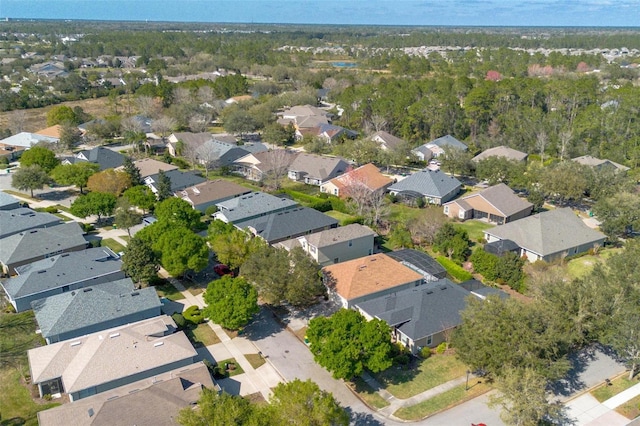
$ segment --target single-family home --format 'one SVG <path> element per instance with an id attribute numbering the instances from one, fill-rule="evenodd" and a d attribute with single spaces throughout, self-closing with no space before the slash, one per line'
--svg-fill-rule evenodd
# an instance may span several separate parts
<path id="1" fill-rule="evenodd" d="M 423 161 L 427 161 L 425 153 L 425 150 L 429 150 L 434 158 L 437 158 L 444 155 L 446 149 L 454 149 L 464 151 L 468 151 L 468 146 L 451 135 L 446 135 L 433 140 L 413 150 L 415 155 Z M 425 149 L 418 149 L 422 147 Z"/>
<path id="2" fill-rule="evenodd" d="M 38 212 L 25 207 L 19 207 L 12 210 L 0 210 L 0 240 L 9 236 L 34 229 L 45 228 L 62 224 L 63 222 L 60 218 L 50 213 Z"/>
<path id="3" fill-rule="evenodd" d="M 316 155 L 313 154 L 299 153 L 291 163 L 288 168 L 288 175 L 289 179 L 311 185 L 319 186 L 324 182 L 342 174 L 347 170 L 348 164 L 341 158 Z"/>
<path id="4" fill-rule="evenodd" d="M 72 402 L 166 372 L 193 364 L 197 353 L 183 331 L 176 332 L 177 327 L 171 318 L 165 315 L 118 327 L 105 330 L 70 340 L 59 342 L 29 350 L 27 354 L 33 383 L 37 385 L 41 397 L 66 393 Z"/>
<path id="5" fill-rule="evenodd" d="M 564 256 L 570 256 L 584 252 L 596 246 L 602 246 L 605 240 L 605 235 L 589 227 L 569 208 L 559 208 L 531 216 L 493 228 L 484 231 L 485 238 L 488 243 L 504 240 L 510 240 L 516 243 L 520 248 L 520 256 L 526 256 L 529 261 L 533 262 L 540 260 L 549 262 Z"/>
<path id="6" fill-rule="evenodd" d="M 588 155 L 574 158 L 571 160 L 583 165 L 593 168 L 597 170 L 612 170 L 618 172 L 626 172 L 630 168 L 620 164 L 607 159 L 601 159 Z"/>
<path id="7" fill-rule="evenodd" d="M 286 176 L 290 165 L 300 153 L 282 149 L 274 149 L 274 150 L 252 153 L 246 155 L 238 159 L 233 162 L 232 170 L 250 180 L 254 181 L 261 182 L 270 176 L 274 176 L 281 177 Z"/>
<path id="8" fill-rule="evenodd" d="M 356 305 L 383 295 L 387 295 L 405 289 L 419 286 L 424 283 L 423 275 L 397 261 L 385 254 L 380 253 L 356 259 L 327 266 L 322 269 L 324 283 L 328 290 L 330 297 L 345 308 L 351 308 Z"/>
<path id="9" fill-rule="evenodd" d="M 238 145 L 234 142 L 224 142 L 215 138 L 205 142 L 195 150 L 195 160 L 201 164 L 206 165 L 210 168 L 230 167 L 237 160 L 251 153 L 256 153 L 269 150 L 264 144 L 257 142 L 248 142 L 242 145 Z"/>
<path id="10" fill-rule="evenodd" d="M 183 408 L 196 406 L 203 388 L 216 389 L 216 385 L 203 361 L 194 364 L 169 371 L 76 401 L 38 412 L 38 425 L 43 426 L 56 426 L 65 425 L 84 426 L 137 425 L 174 426 L 179 413 Z"/>
<path id="11" fill-rule="evenodd" d="M 46 143 L 52 144 L 56 144 L 59 142 L 59 138 L 50 137 L 27 132 L 20 132 L 20 133 L 13 135 L 1 140 L 0 141 L 3 145 L 8 146 L 12 146 L 19 147 L 27 149 L 41 142 Z"/>
<path id="12" fill-rule="evenodd" d="M 71 339 L 103 330 L 151 318 L 161 315 L 161 302 L 154 288 L 150 287 L 140 289 L 136 289 L 130 277 L 98 284 L 36 300 L 31 303 L 41 334 L 48 344 Z"/>
<path id="13" fill-rule="evenodd" d="M 326 111 L 314 106 L 306 104 L 308 105 L 298 105 L 282 112 L 281 117 L 278 121 L 280 124 L 285 125 L 292 123 L 297 127 L 305 126 L 304 122 L 311 118 L 315 119 L 315 122 L 311 125 L 306 126 L 309 127 L 314 127 L 319 124 L 331 122 L 332 115 Z"/>
<path id="14" fill-rule="evenodd" d="M 378 143 L 380 147 L 383 151 L 392 151 L 406 144 L 406 141 L 391 134 L 385 131 L 381 130 L 373 134 L 370 138 L 374 141 Z"/>
<path id="15" fill-rule="evenodd" d="M 251 192 L 251 193 L 237 197 L 215 204 L 218 208 L 218 212 L 214 213 L 213 217 L 226 223 L 238 224 L 252 219 L 262 217 L 274 213 L 296 208 L 299 205 L 291 199 L 276 196 L 262 192 Z"/>
<path id="16" fill-rule="evenodd" d="M 412 202 L 418 198 L 424 198 L 425 202 L 431 204 L 441 205 L 454 198 L 460 192 L 461 186 L 461 182 L 453 176 L 449 176 L 440 170 L 423 169 L 395 183 L 388 188 L 390 193 L 397 196 L 401 199 Z"/>
<path id="17" fill-rule="evenodd" d="M 425 252 L 413 249 L 403 249 L 385 253 L 390 257 L 424 276 L 425 281 L 436 281 L 447 277 L 447 271 L 443 266 Z"/>
<path id="18" fill-rule="evenodd" d="M 125 158 L 123 154 L 104 147 L 96 147 L 90 150 L 81 150 L 72 157 L 67 157 L 63 159 L 62 164 L 72 164 L 80 162 L 89 162 L 98 165 L 100 171 L 117 168 L 123 165 Z"/>
<path id="19" fill-rule="evenodd" d="M 220 179 L 204 182 L 185 189 L 176 194 L 189 203 L 196 210 L 204 213 L 209 207 L 230 199 L 251 193 L 251 189 L 242 186 L 226 180 Z"/>
<path id="20" fill-rule="evenodd" d="M 233 222 L 236 227 L 247 230 L 257 237 L 264 239 L 269 244 L 273 244 L 293 238 L 337 227 L 339 221 L 316 210 L 306 207 L 296 207 L 239 222 Z"/>
<path id="21" fill-rule="evenodd" d="M 363 314 L 368 320 L 375 318 L 383 320 L 391 327 L 394 340 L 401 343 L 413 353 L 417 353 L 424 347 L 436 347 L 441 343 L 447 341 L 454 329 L 461 324 L 461 313 L 466 307 L 468 302 L 467 298 L 473 294 L 461 286 L 453 283 L 445 278 L 416 287 L 403 289 L 365 301 L 356 302 L 355 308 Z"/>
<path id="22" fill-rule="evenodd" d="M 171 192 L 175 193 L 186 188 L 202 183 L 206 181 L 197 171 L 190 171 L 184 172 L 177 169 L 164 172 L 171 182 Z M 157 173 L 143 178 L 144 184 L 150 188 L 155 195 L 159 192 L 157 186 L 159 177 L 159 173 Z"/>
<path id="23" fill-rule="evenodd" d="M 355 223 L 341 227 L 333 228 L 310 234 L 301 236 L 283 241 L 277 244 L 277 247 L 283 247 L 289 251 L 296 247 L 300 247 L 320 265 L 325 266 L 355 259 L 373 254 L 374 248 L 374 240 L 377 234 L 368 227 L 360 224 Z"/>
<path id="24" fill-rule="evenodd" d="M 194 133 L 190 132 L 178 132 L 176 133 L 172 133 L 167 139 L 166 145 L 168 151 L 171 156 L 175 157 L 179 155 L 183 155 L 187 151 L 195 151 L 207 141 L 212 140 L 212 134 L 209 132 Z"/>
<path id="25" fill-rule="evenodd" d="M 61 254 L 16 268 L 17 276 L 0 283 L 8 297 L 9 302 L 13 305 L 17 312 L 29 310 L 33 301 L 58 294 L 124 278 L 125 274 L 121 271 L 122 263 L 119 257 L 107 248 L 98 247 L 76 252 Z"/>
<path id="26" fill-rule="evenodd" d="M 5 274 L 15 274 L 17 267 L 59 254 L 69 252 L 84 250 L 87 246 L 87 242 L 84 237 L 84 232 L 77 222 L 68 222 L 59 225 L 25 231 L 0 239 L 0 263 Z"/>
<path id="27" fill-rule="evenodd" d="M 505 146 L 499 146 L 497 147 L 490 148 L 484 151 L 472 158 L 472 161 L 477 162 L 484 160 L 491 157 L 500 157 L 509 160 L 517 162 L 524 162 L 528 159 L 528 154 Z"/>
<path id="28" fill-rule="evenodd" d="M 44 129 L 39 130 L 33 133 L 40 135 L 47 136 L 54 138 L 59 139 L 60 139 L 63 132 L 63 128 L 60 124 L 56 124 L 56 125 L 48 127 Z"/>
<path id="29" fill-rule="evenodd" d="M 20 207 L 20 201 L 16 198 L 0 190 L 0 211 L 12 210 L 16 209 Z M 0 226 L 0 230 L 3 228 Z"/>
<path id="30" fill-rule="evenodd" d="M 161 171 L 166 172 L 173 170 L 177 170 L 179 168 L 174 165 L 150 158 L 146 158 L 134 161 L 133 164 L 137 167 L 140 172 L 141 178 L 145 178 L 149 176 L 156 175 Z M 123 168 L 119 168 L 120 171 Z"/>
<path id="31" fill-rule="evenodd" d="M 476 193 L 448 202 L 443 205 L 444 214 L 451 218 L 455 218 L 463 220 L 472 219 L 483 219 L 499 225 L 517 220 L 530 215 L 533 210 L 533 204 L 519 197 L 504 183 L 500 183 Z"/>
<path id="32" fill-rule="evenodd" d="M 348 198 L 360 193 L 364 190 L 370 193 L 377 192 L 383 194 L 394 181 L 390 178 L 382 174 L 374 164 L 369 163 L 354 169 L 349 170 L 345 173 L 321 184 L 320 187 L 320 192 L 335 195 L 341 198 Z"/>

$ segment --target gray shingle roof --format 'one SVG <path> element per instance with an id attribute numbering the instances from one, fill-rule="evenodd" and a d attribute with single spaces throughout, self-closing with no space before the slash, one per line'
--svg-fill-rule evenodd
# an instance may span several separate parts
<path id="1" fill-rule="evenodd" d="M 120 166 L 124 163 L 125 156 L 122 154 L 104 147 L 97 147 L 90 150 L 83 150 L 76 154 L 75 160 L 69 162 L 87 161 L 99 165 L 101 171 L 111 168 L 116 168 Z"/>
<path id="2" fill-rule="evenodd" d="M 297 207 L 297 203 L 289 199 L 275 196 L 262 192 L 252 192 L 252 193 L 221 202 L 216 204 L 220 210 L 216 215 L 223 216 L 231 223 L 238 223 L 251 218 L 259 216 L 263 216 L 272 212 Z"/>
<path id="3" fill-rule="evenodd" d="M 490 157 L 502 157 L 510 160 L 517 161 L 524 161 L 528 156 L 528 154 L 505 146 L 498 146 L 486 150 L 474 157 L 473 157 L 472 161 L 477 162 L 486 159 Z"/>
<path id="4" fill-rule="evenodd" d="M 574 247 L 599 241 L 604 239 L 605 235 L 588 227 L 570 208 L 558 208 L 499 226 L 485 231 L 488 234 L 500 239 L 506 239 L 511 240 L 524 249 L 542 256 L 546 256 L 564 251 Z"/>
<path id="5" fill-rule="evenodd" d="M 14 299 L 56 288 L 73 283 L 109 274 L 120 271 L 122 263 L 110 250 L 102 248 L 93 248 L 86 250 L 58 255 L 22 266 L 17 268 L 18 276 L 8 280 L 2 285 L 5 289 Z"/>
<path id="6" fill-rule="evenodd" d="M 587 155 L 579 157 L 573 158 L 572 161 L 591 167 L 598 168 L 609 166 L 614 168 L 618 170 L 626 171 L 630 168 L 607 159 L 601 159 Z"/>
<path id="7" fill-rule="evenodd" d="M 289 170 L 292 171 L 305 173 L 304 177 L 318 180 L 323 182 L 341 174 L 345 172 L 348 166 L 348 164 L 343 160 L 339 158 L 300 153 L 289 166 Z"/>
<path id="8" fill-rule="evenodd" d="M 389 149 L 394 149 L 400 146 L 406 141 L 393 135 L 385 131 L 378 131 L 371 136 L 371 139 L 379 141 L 383 144 Z"/>
<path id="9" fill-rule="evenodd" d="M 430 256 L 424 252 L 412 249 L 404 249 L 386 253 L 387 255 L 424 275 L 425 272 L 436 278 L 445 278 L 447 275 L 446 269 Z"/>
<path id="10" fill-rule="evenodd" d="M 154 308 L 161 308 L 161 303 L 155 290 L 151 287 L 135 290 L 133 282 L 129 277 L 119 280 L 105 283 L 73 291 L 67 292 L 32 302 L 32 306 L 43 337 L 47 337 L 64 334 L 83 329 L 87 327 L 112 321 Z"/>
<path id="11" fill-rule="evenodd" d="M 19 207 L 19 205 L 20 201 L 16 198 L 4 192 L 0 191 L 0 210 L 11 210 Z"/>
<path id="12" fill-rule="evenodd" d="M 0 239 L 25 231 L 38 228 L 42 228 L 59 225 L 64 222 L 58 217 L 48 213 L 43 213 L 34 211 L 28 208 L 18 208 L 11 210 L 0 210 Z"/>
<path id="13" fill-rule="evenodd" d="M 0 239 L 0 261 L 6 265 L 13 264 L 43 256 L 68 250 L 81 246 L 86 246 L 87 243 L 83 236 L 83 231 L 77 222 L 69 222 L 47 228 L 42 228 L 26 231 Z"/>
<path id="14" fill-rule="evenodd" d="M 412 288 L 396 292 L 390 295 L 382 296 L 356 305 L 368 314 L 386 321 L 390 326 L 395 327 L 414 341 L 459 325 L 461 321 L 460 312 L 466 308 L 467 303 L 466 298 L 472 293 L 446 279 L 442 279 Z"/>
<path id="15" fill-rule="evenodd" d="M 165 175 L 171 180 L 171 191 L 174 192 L 199 184 L 207 180 L 201 176 L 196 172 L 191 171 L 185 172 L 176 169 L 165 171 Z M 152 182 L 151 184 L 157 187 L 159 177 L 159 173 L 157 173 L 144 178 L 145 182 Z"/>
<path id="16" fill-rule="evenodd" d="M 406 191 L 418 193 L 424 196 L 437 197 L 442 197 L 461 187 L 461 183 L 454 177 L 449 176 L 439 170 L 435 171 L 427 169 L 423 169 L 390 186 L 389 191 L 401 193 Z"/>
<path id="17" fill-rule="evenodd" d="M 368 227 L 360 224 L 355 223 L 340 227 L 321 231 L 307 236 L 306 238 L 308 242 L 318 248 L 326 247 L 343 242 L 367 236 L 376 236 L 377 234 Z"/>
<path id="18" fill-rule="evenodd" d="M 501 183 L 485 189 L 478 193 L 470 195 L 454 201 L 462 205 L 463 202 L 474 197 L 481 197 L 483 198 L 492 205 L 506 217 L 510 216 L 525 210 L 532 209 L 533 204 L 517 196 L 513 191 L 513 190 L 503 183 Z"/>
<path id="19" fill-rule="evenodd" d="M 275 242 L 316 231 L 326 227 L 334 227 L 338 224 L 337 220 L 314 209 L 303 207 L 290 209 L 249 220 L 241 222 L 238 226 L 245 228 L 252 228 L 256 235 L 261 237 L 269 243 Z"/>
<path id="20" fill-rule="evenodd" d="M 434 145 L 442 148 L 449 147 L 459 149 L 466 151 L 468 149 L 467 145 L 463 143 L 454 137 L 450 135 L 446 135 L 431 141 L 426 145 Z"/>

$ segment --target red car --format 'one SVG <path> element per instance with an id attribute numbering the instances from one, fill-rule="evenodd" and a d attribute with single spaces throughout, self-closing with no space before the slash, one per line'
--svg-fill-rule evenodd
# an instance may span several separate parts
<path id="1" fill-rule="evenodd" d="M 233 272 L 227 265 L 223 264 L 218 264 L 213 267 L 215 273 L 220 276 L 229 275 L 234 276 Z"/>

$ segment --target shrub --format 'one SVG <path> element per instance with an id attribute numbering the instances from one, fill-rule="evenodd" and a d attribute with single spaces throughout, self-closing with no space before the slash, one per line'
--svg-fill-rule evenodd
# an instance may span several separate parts
<path id="1" fill-rule="evenodd" d="M 46 394 L 43 396 L 43 400 L 44 399 L 47 401 L 51 401 L 52 399 L 52 395 L 50 394 Z"/>
<path id="2" fill-rule="evenodd" d="M 203 358 L 203 363 L 207 368 L 211 374 L 215 374 L 216 372 L 217 363 L 216 365 L 215 365 L 205 358 L 204 360 Z"/>
<path id="3" fill-rule="evenodd" d="M 183 311 L 182 315 L 185 320 L 194 324 L 199 324 L 204 322 L 204 315 L 198 306 L 194 305 L 189 307 Z"/>
<path id="4" fill-rule="evenodd" d="M 93 248 L 101 247 L 101 241 L 96 239 L 95 240 L 91 240 L 89 243 L 92 249 Z"/>
<path id="5" fill-rule="evenodd" d="M 436 351 L 437 354 L 442 354 L 446 351 L 447 347 L 447 346 L 446 342 L 442 342 L 437 346 Z"/>
<path id="6" fill-rule="evenodd" d="M 437 256 L 436 261 L 442 265 L 453 278 L 459 281 L 466 281 L 472 279 L 472 275 L 467 271 L 453 261 L 443 256 Z"/>
<path id="7" fill-rule="evenodd" d="M 5 308 L 4 307 L 4 312 L 8 314 L 15 313 L 16 313 L 15 307 L 11 304 L 9 302 Z"/>
<path id="8" fill-rule="evenodd" d="M 345 219 L 341 222 L 341 226 L 344 226 L 355 223 L 362 224 L 364 224 L 364 218 L 362 217 L 351 217 Z"/>
<path id="9" fill-rule="evenodd" d="M 394 364 L 401 365 L 408 365 L 410 361 L 410 358 L 408 354 L 400 354 L 394 358 Z"/>
<path id="10" fill-rule="evenodd" d="M 80 223 L 80 225 L 85 233 L 87 233 L 91 232 L 95 230 L 95 228 L 93 224 L 85 223 Z"/>
<path id="11" fill-rule="evenodd" d="M 428 347 L 422 347 L 419 352 L 419 356 L 423 359 L 428 359 L 431 355 L 431 349 Z"/>
<path id="12" fill-rule="evenodd" d="M 179 313 L 175 313 L 171 316 L 177 326 L 180 330 L 185 328 L 186 324 L 186 320 L 184 316 Z"/>
<path id="13" fill-rule="evenodd" d="M 329 194 L 323 192 L 319 194 L 318 197 L 322 199 L 327 199 L 329 198 Z"/>
<path id="14" fill-rule="evenodd" d="M 213 205 L 208 207 L 207 208 L 205 211 L 205 215 L 210 216 L 211 216 L 218 211 L 218 210 L 217 206 Z"/>
<path id="15" fill-rule="evenodd" d="M 189 163 L 183 159 L 178 157 L 174 157 L 176 158 L 173 158 L 172 163 L 181 169 L 190 169 L 191 167 Z"/>
<path id="16" fill-rule="evenodd" d="M 497 278 L 496 273 L 497 264 L 499 260 L 498 257 L 483 250 L 482 249 L 477 250 L 471 255 L 470 260 L 473 264 L 475 271 L 483 275 L 487 279 L 492 281 Z"/>
<path id="17" fill-rule="evenodd" d="M 325 212 L 329 211 L 333 209 L 331 202 L 328 200 L 321 200 L 323 201 L 318 201 L 311 204 L 309 207 L 316 210 L 321 212 Z"/>
<path id="18" fill-rule="evenodd" d="M 345 201 L 335 196 L 330 196 L 328 199 L 330 200 L 332 207 L 333 210 L 348 214 L 349 212 L 347 207 Z"/>

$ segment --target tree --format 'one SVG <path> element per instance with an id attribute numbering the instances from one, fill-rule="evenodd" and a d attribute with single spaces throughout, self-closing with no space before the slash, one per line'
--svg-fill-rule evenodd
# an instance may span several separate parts
<path id="1" fill-rule="evenodd" d="M 239 134 L 242 140 L 243 134 L 253 132 L 256 128 L 256 124 L 254 119 L 248 112 L 238 108 L 233 108 L 230 112 L 225 114 L 224 119 L 224 124 L 223 124 L 225 131 L 234 134 Z"/>
<path id="2" fill-rule="evenodd" d="M 289 259 L 287 251 L 283 248 L 276 248 L 265 245 L 253 253 L 242 263 L 240 271 L 243 277 L 244 277 L 255 286 L 261 299 L 268 304 L 276 306 L 280 305 L 285 298 L 290 269 Z"/>
<path id="3" fill-rule="evenodd" d="M 240 268 L 251 255 L 267 244 L 261 238 L 252 238 L 249 234 L 219 220 L 215 220 L 210 223 L 208 234 L 210 246 L 215 253 L 218 260 L 227 265 L 232 269 Z"/>
<path id="4" fill-rule="evenodd" d="M 610 240 L 615 241 L 619 238 L 627 236 L 636 229 L 640 229 L 640 195 L 633 193 L 626 193 L 622 192 L 600 200 L 594 205 L 593 212 L 601 223 L 600 229 L 608 236 Z"/>
<path id="5" fill-rule="evenodd" d="M 258 298 L 256 289 L 242 277 L 233 277 L 226 275 L 221 278 L 210 282 L 204 295 L 204 300 L 207 305 L 204 309 L 205 316 L 215 323 L 219 324 L 228 329 L 236 330 L 246 325 L 259 310 L 257 302 Z"/>
<path id="6" fill-rule="evenodd" d="M 69 150 L 71 149 L 82 141 L 82 135 L 80 131 L 76 125 L 68 123 L 62 123 L 61 127 L 59 143 L 59 150 Z"/>
<path id="7" fill-rule="evenodd" d="M 106 170 L 96 173 L 90 176 L 87 182 L 87 187 L 90 191 L 106 193 L 112 194 L 117 197 L 121 195 L 125 190 L 131 186 L 131 183 L 128 175 L 124 172 L 111 169 L 106 169 Z"/>
<path id="8" fill-rule="evenodd" d="M 541 174 L 539 183 L 546 196 L 557 200 L 562 204 L 569 200 L 577 201 L 583 198 L 588 188 L 587 171 L 586 167 L 573 161 L 568 161 L 559 163 L 545 169 L 545 172 Z"/>
<path id="9" fill-rule="evenodd" d="M 316 302 L 319 295 L 323 294 L 325 290 L 320 277 L 320 266 L 299 247 L 291 249 L 289 256 L 290 263 L 293 265 L 287 284 L 285 296 L 286 300 L 293 306 L 307 306 Z"/>
<path id="10" fill-rule="evenodd" d="M 143 210 L 143 213 L 152 209 L 156 201 L 156 197 L 149 187 L 142 185 L 138 185 L 132 187 L 128 189 L 123 193 L 123 197 L 127 199 L 131 205 L 135 206 Z"/>
<path id="11" fill-rule="evenodd" d="M 265 127 L 263 134 L 263 138 L 265 142 L 275 145 L 282 146 L 292 145 L 295 141 L 295 129 L 291 123 L 287 126 L 283 126 L 277 123 L 273 123 Z"/>
<path id="12" fill-rule="evenodd" d="M 140 171 L 133 162 L 130 157 L 125 157 L 123 164 L 123 170 L 129 177 L 130 181 L 133 186 L 143 185 L 143 181 L 141 176 Z"/>
<path id="13" fill-rule="evenodd" d="M 177 197 L 171 197 L 158 203 L 155 208 L 155 215 L 157 219 L 174 225 L 181 226 L 191 229 L 195 229 L 200 222 L 200 212 L 196 210 L 186 201 Z"/>
<path id="14" fill-rule="evenodd" d="M 99 166 L 100 165 L 84 161 L 83 161 L 72 164 L 64 165 L 59 165 L 51 171 L 51 176 L 58 184 L 65 185 L 72 185 L 77 186 L 81 194 L 83 194 L 83 190 L 87 185 L 88 181 L 91 176 L 99 171 Z"/>
<path id="15" fill-rule="evenodd" d="M 205 240 L 187 228 L 170 224 L 166 222 L 158 221 L 169 228 L 161 234 L 153 244 L 154 251 L 158 252 L 161 265 L 173 276 L 182 276 L 187 270 L 200 271 L 208 264 L 209 256 L 209 250 Z"/>
<path id="16" fill-rule="evenodd" d="M 149 243 L 142 239 L 134 236 L 129 242 L 122 260 L 122 270 L 137 283 L 148 284 L 157 274 L 159 267 L 158 259 Z"/>
<path id="17" fill-rule="evenodd" d="M 462 229 L 454 227 L 451 223 L 446 223 L 439 230 L 435 237 L 433 247 L 435 251 L 445 254 L 450 258 L 459 262 L 462 262 L 467 259 L 471 252 L 471 242 L 466 231 Z"/>
<path id="18" fill-rule="evenodd" d="M 165 200 L 173 196 L 173 193 L 171 189 L 171 181 L 164 171 L 160 170 L 158 174 L 158 182 L 156 187 L 157 189 L 157 197 L 159 201 Z"/>
<path id="19" fill-rule="evenodd" d="M 350 421 L 348 413 L 340 406 L 331 393 L 321 390 L 318 385 L 310 380 L 303 381 L 296 379 L 287 383 L 279 383 L 273 390 L 273 394 L 269 404 L 266 408 L 267 416 L 270 424 L 293 424 L 301 426 L 312 426 L 329 425 L 333 426 L 348 425 Z"/>
<path id="20" fill-rule="evenodd" d="M 71 213 L 75 216 L 84 218 L 90 215 L 98 215 L 98 223 L 101 219 L 101 216 L 108 216 L 113 214 L 116 206 L 117 200 L 115 195 L 109 193 L 91 192 L 91 193 L 78 197 L 71 205 Z"/>
<path id="21" fill-rule="evenodd" d="M 225 392 L 219 393 L 212 389 L 204 388 L 201 393 L 198 402 L 198 409 L 194 410 L 191 406 L 186 407 L 180 411 L 176 422 L 183 426 L 203 426 L 207 425 L 228 426 L 239 426 L 250 425 L 255 426 L 260 425 L 252 420 L 259 417 L 256 414 L 256 406 L 252 405 L 250 401 L 240 396 L 231 395 Z"/>
<path id="22" fill-rule="evenodd" d="M 412 237 L 410 232 L 404 224 L 400 223 L 395 223 L 392 228 L 387 237 L 389 242 L 394 249 L 405 248 L 413 248 L 413 242 Z"/>
<path id="23" fill-rule="evenodd" d="M 51 180 L 46 173 L 39 165 L 35 164 L 30 166 L 21 166 L 12 176 L 12 186 L 20 190 L 29 190 L 32 198 L 33 198 L 33 189 L 41 189 Z"/>
<path id="24" fill-rule="evenodd" d="M 131 209 L 131 205 L 126 198 L 120 198 L 117 203 L 115 211 L 115 223 L 119 228 L 126 229 L 129 237 L 131 237 L 130 228 L 142 222 L 142 215 L 139 213 Z"/>
<path id="25" fill-rule="evenodd" d="M 80 124 L 78 117 L 72 108 L 65 105 L 58 105 L 60 106 L 55 106 L 48 111 L 47 116 L 47 126 L 53 126 L 58 124 L 69 123 L 77 125 Z"/>
<path id="26" fill-rule="evenodd" d="M 635 291 L 636 297 L 626 301 L 615 313 L 610 319 L 610 326 L 603 339 L 605 343 L 610 345 L 622 359 L 626 362 L 629 367 L 629 374 L 628 379 L 632 380 L 635 374 L 637 368 L 640 363 L 640 330 L 637 328 L 640 323 L 640 310 L 637 301 L 640 300 L 640 287 Z"/>
<path id="27" fill-rule="evenodd" d="M 318 317 L 310 320 L 307 335 L 314 358 L 320 365 L 331 371 L 334 378 L 340 379 L 351 379 L 361 374 L 365 368 L 374 372 L 379 372 L 389 368 L 392 364 L 391 356 L 392 350 L 390 338 L 390 329 L 386 322 L 378 319 L 367 320 L 358 312 L 354 310 L 341 309 L 330 317 Z"/>
<path id="28" fill-rule="evenodd" d="M 275 190 L 280 189 L 282 179 L 286 177 L 288 172 L 288 168 L 293 158 L 292 153 L 284 149 L 272 149 L 265 156 L 265 162 L 268 167 L 268 171 L 265 177 L 263 175 L 263 180 L 267 186 Z"/>
<path id="29" fill-rule="evenodd" d="M 23 153 L 20 159 L 20 163 L 22 167 L 26 167 L 34 165 L 38 165 L 47 173 L 51 172 L 54 168 L 60 164 L 60 160 L 56 156 L 54 152 L 47 148 L 40 146 L 34 146 Z"/>
<path id="30" fill-rule="evenodd" d="M 470 152 L 461 149 L 446 147 L 444 154 L 441 158 L 442 162 L 442 169 L 454 176 L 457 174 L 463 175 L 467 175 L 471 169 L 471 159 L 472 157 Z"/>
<path id="31" fill-rule="evenodd" d="M 496 384 L 501 393 L 490 396 L 489 407 L 502 406 L 501 418 L 507 425 L 524 426 L 537 426 L 543 422 L 553 424 L 561 424 L 563 406 L 559 403 L 550 403 L 547 399 L 546 390 L 547 380 L 533 369 L 529 368 L 516 368 L 507 366 L 501 378 L 499 377 Z"/>

